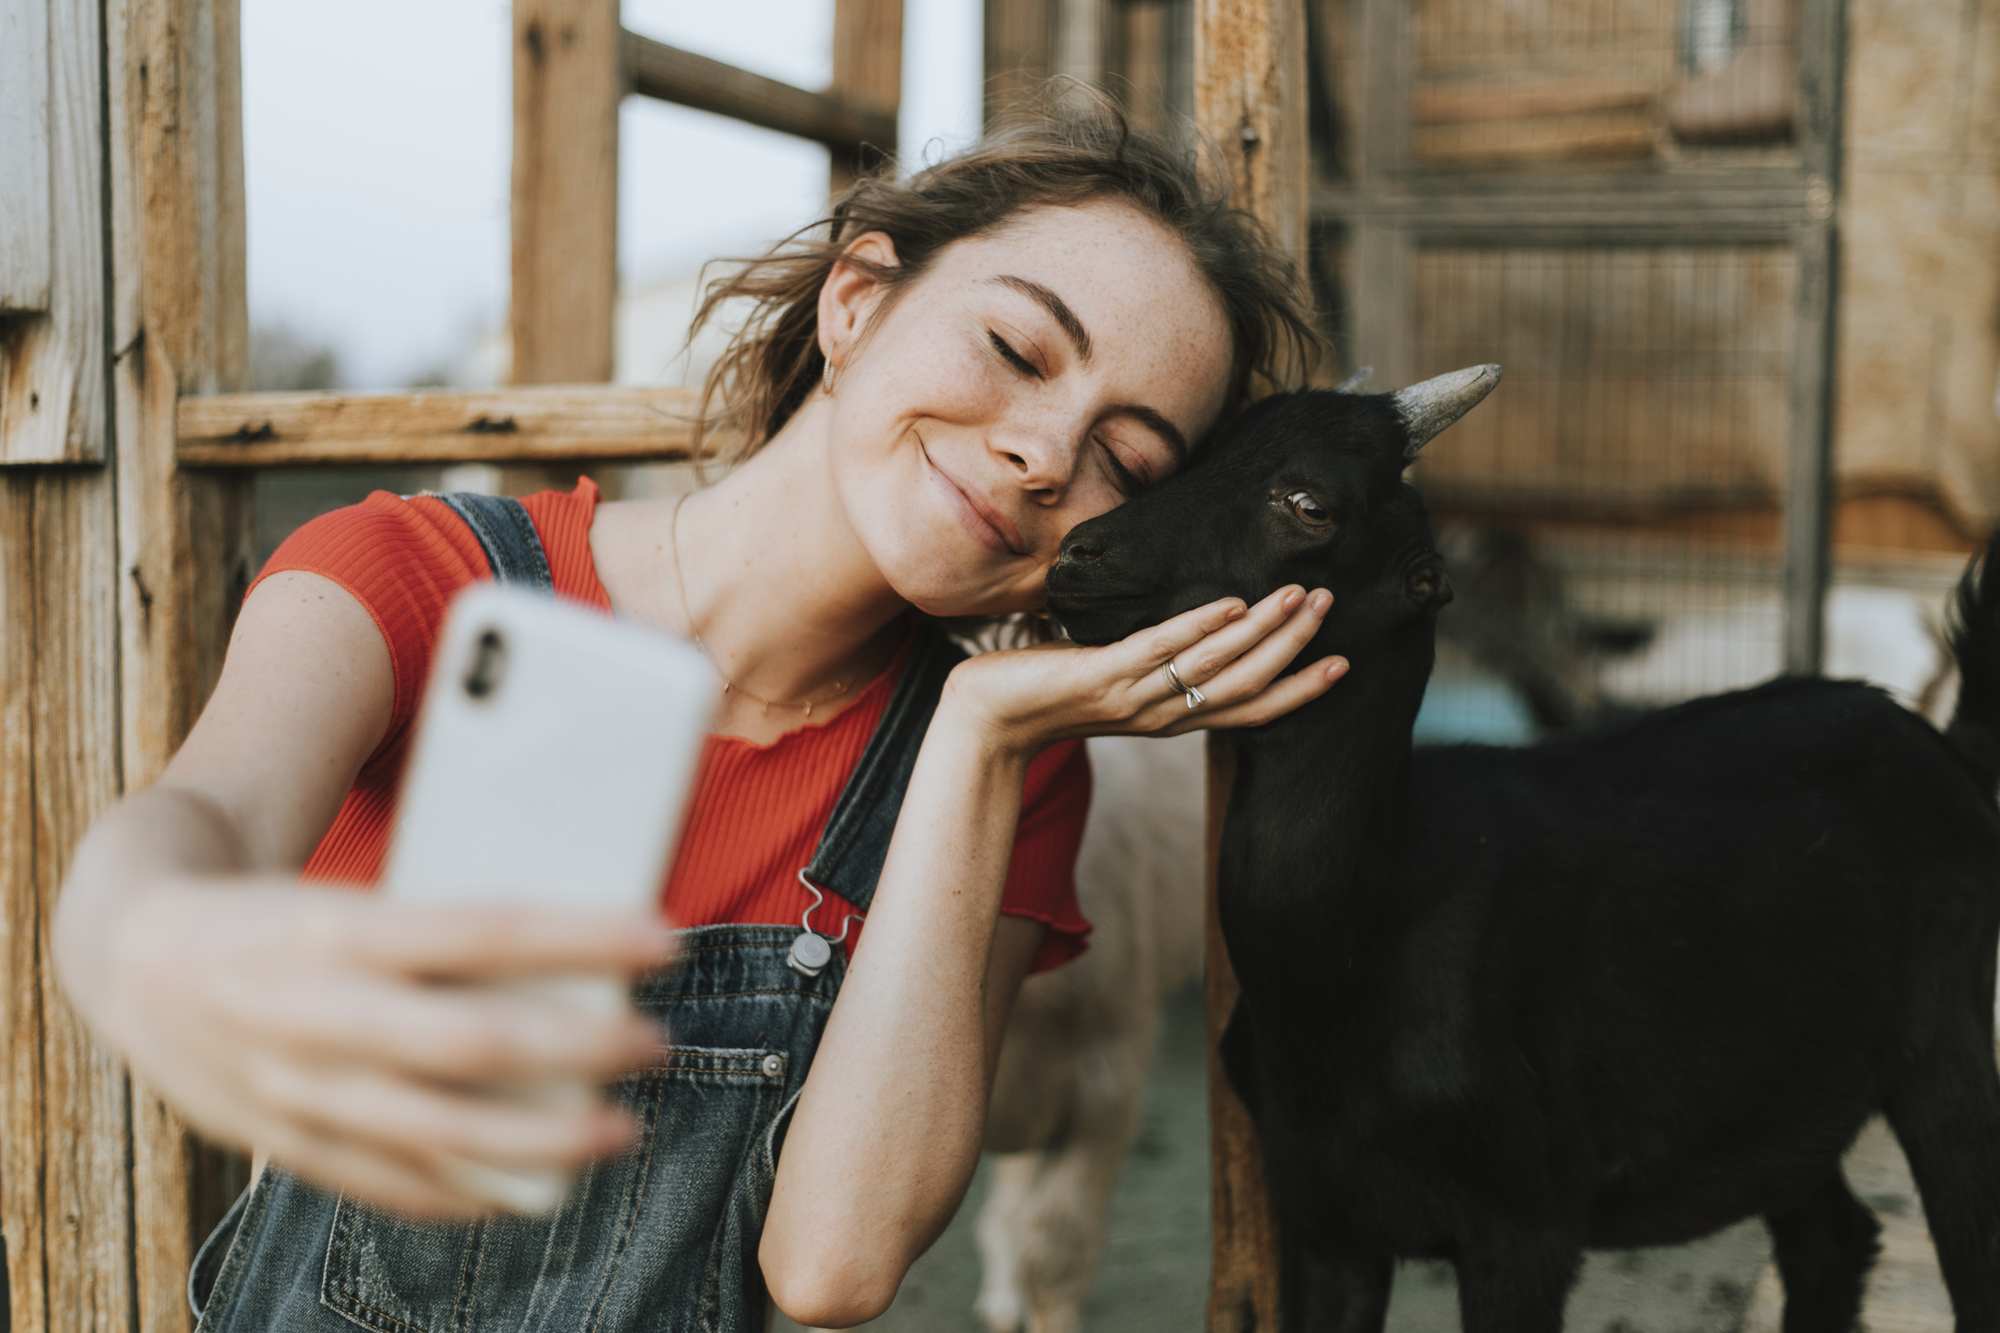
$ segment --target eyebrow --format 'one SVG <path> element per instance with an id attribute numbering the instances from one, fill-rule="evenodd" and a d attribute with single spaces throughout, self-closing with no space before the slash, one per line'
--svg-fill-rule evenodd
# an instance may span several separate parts
<path id="1" fill-rule="evenodd" d="M 1190 450 L 1185 436 L 1173 423 L 1155 409 L 1141 405 L 1125 404 L 1112 409 L 1113 413 L 1130 417 L 1160 436 L 1175 455 L 1177 465 L 1184 466 L 1188 461 Z"/>
<path id="2" fill-rule="evenodd" d="M 1039 283 L 1024 277 L 1003 274 L 996 276 L 995 281 L 1032 299 L 1042 305 L 1073 342 L 1081 359 L 1087 361 L 1091 358 L 1092 346 L 1090 335 L 1074 312 L 1054 291 Z"/>

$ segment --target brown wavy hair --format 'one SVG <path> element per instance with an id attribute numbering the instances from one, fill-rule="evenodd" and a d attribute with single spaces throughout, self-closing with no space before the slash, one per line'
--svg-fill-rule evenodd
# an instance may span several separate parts
<path id="1" fill-rule="evenodd" d="M 1025 209 L 1112 199 L 1127 203 L 1180 238 L 1219 299 L 1231 328 L 1234 357 L 1221 421 L 1226 420 L 1260 390 L 1297 387 L 1319 359 L 1320 342 L 1298 274 L 1253 216 L 1230 206 L 1218 156 L 1199 142 L 1183 147 L 1132 126 L 1115 104 L 1101 94 L 1071 86 L 1047 93 L 1037 107 L 1015 112 L 971 148 L 899 180 L 892 166 L 860 179 L 836 201 L 829 216 L 803 228 L 760 258 L 719 261 L 733 269 L 707 284 L 690 339 L 730 302 L 747 301 L 749 314 L 706 377 L 692 443 L 698 459 L 709 435 L 736 436 L 733 459 L 754 453 L 779 430 L 812 391 L 825 365 L 816 334 L 819 291 L 853 238 L 879 230 L 893 241 L 899 263 L 888 267 L 847 259 L 889 289 L 876 318 L 893 306 L 898 291 L 922 277 L 942 250 L 955 241 L 991 232 Z"/>

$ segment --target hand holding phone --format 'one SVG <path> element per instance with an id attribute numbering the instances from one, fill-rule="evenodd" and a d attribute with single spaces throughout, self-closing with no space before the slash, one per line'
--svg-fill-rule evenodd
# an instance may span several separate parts
<path id="1" fill-rule="evenodd" d="M 642 912 L 655 909 L 721 683 L 706 660 L 691 643 L 522 589 L 485 584 L 466 590 L 452 606 L 439 641 L 384 878 L 384 892 L 405 902 L 512 903 Z M 515 1211 L 543 1211 L 559 1203 L 570 1182 L 564 1173 L 517 1172 L 465 1160 L 459 1184 Z M 516 982 L 550 1005 L 601 1008 L 627 1003 L 620 978 L 567 975 Z M 492 1090 L 494 1096 L 561 1101 L 598 1096 L 597 1088 L 566 1083 Z"/>

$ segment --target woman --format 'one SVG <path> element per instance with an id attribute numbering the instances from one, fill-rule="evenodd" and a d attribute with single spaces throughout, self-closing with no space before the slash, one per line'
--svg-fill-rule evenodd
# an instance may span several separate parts
<path id="1" fill-rule="evenodd" d="M 107 813 L 81 845 L 55 928 L 60 980 L 88 1025 L 201 1131 L 272 1158 L 197 1262 L 191 1293 L 212 1329 L 762 1328 L 766 1295 L 801 1324 L 839 1327 L 877 1316 L 954 1211 L 975 1165 L 998 1042 L 1020 980 L 1082 948 L 1070 874 L 1089 788 L 1079 737 L 1261 724 L 1324 692 L 1346 667 L 1338 658 L 1287 671 L 1331 602 L 1325 591 L 1287 587 L 1254 606 L 1224 600 L 1106 649 L 1053 644 L 959 660 L 932 622 L 1033 611 L 1065 532 L 1178 469 L 1226 414 L 1311 347 L 1282 263 L 1180 155 L 1102 112 L 1012 131 L 912 178 L 859 183 L 822 233 L 749 265 L 710 297 L 750 299 L 755 312 L 710 381 L 704 407 L 757 445 L 722 481 L 683 500 L 598 504 L 593 486 L 528 498 L 524 511 L 556 592 L 697 639 L 728 683 L 662 911 L 673 923 L 513 909 L 419 909 L 355 893 L 299 892 L 296 879 L 368 882 L 380 868 L 416 696 L 449 594 L 508 563 L 452 503 L 377 495 L 295 534 L 246 598 L 215 696 L 160 782 Z M 516 990 L 436 984 L 581 971 L 638 977 L 641 1012 L 572 1013 Z M 592 1164 L 552 1218 L 499 1216 L 486 1168 L 537 1171 Z M 500 1098 L 477 1089 L 566 1079 L 616 1083 L 603 1105 Z M 839 947 L 817 977 L 784 965 L 801 918 Z M 867 787 L 900 756 L 907 782 Z"/>

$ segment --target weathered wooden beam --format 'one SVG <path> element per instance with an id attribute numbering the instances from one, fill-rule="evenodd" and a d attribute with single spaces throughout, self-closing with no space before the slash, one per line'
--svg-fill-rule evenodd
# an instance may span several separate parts
<path id="1" fill-rule="evenodd" d="M 1785 489 L 1785 587 L 1784 664 L 1790 674 L 1817 674 L 1823 665 L 1825 605 L 1831 574 L 1835 378 L 1839 320 L 1841 156 L 1846 52 L 1846 0 L 1809 0 L 1802 6 L 1799 135 L 1801 156 L 1808 178 L 1804 196 L 1809 217 L 1797 234 L 1798 280 Z"/>
<path id="2" fill-rule="evenodd" d="M 249 477 L 184 472 L 174 458 L 177 397 L 247 388 L 248 348 L 237 0 L 107 0 L 112 337 L 117 450 L 116 559 L 98 596 L 115 609 L 122 780 L 126 790 L 146 786 L 162 771 L 211 691 L 256 551 Z M 184 1282 L 195 1240 L 217 1219 L 197 1212 L 193 1201 L 213 1193 L 196 1175 L 205 1161 L 173 1112 L 134 1080 L 129 1100 L 133 1228 L 130 1254 L 118 1257 L 134 1278 L 131 1308 L 143 1333 L 182 1333 L 189 1325 Z"/>
<path id="3" fill-rule="evenodd" d="M 837 151 L 856 155 L 868 146 L 893 147 L 898 136 L 895 115 L 878 107 L 859 103 L 829 92 L 812 92 L 626 31 L 620 40 L 628 89 L 631 93 L 733 118 L 759 127 L 819 142 Z"/>
<path id="4" fill-rule="evenodd" d="M 0 143 L 8 146 L 0 158 L 0 315 L 47 311 L 52 270 L 49 50 L 50 0 L 0 0 Z"/>
<path id="5" fill-rule="evenodd" d="M 389 394 L 257 393 L 185 398 L 180 402 L 178 459 L 184 467 L 247 468 L 342 464 L 552 463 L 581 460 L 671 461 L 689 458 L 697 393 L 680 388 L 621 388 L 587 385 L 462 392 L 424 392 Z"/>
<path id="6" fill-rule="evenodd" d="M 893 124 L 900 106 L 903 45 L 903 0 L 835 0 L 832 75 L 827 92 L 848 103 L 876 110 Z M 830 190 L 836 196 L 849 187 L 858 176 L 898 150 L 897 136 L 893 133 L 856 150 L 834 150 L 830 165 Z"/>
<path id="7" fill-rule="evenodd" d="M 57 992 L 47 949 L 48 924 L 73 845 L 119 791 L 116 497 L 108 468 L 38 467 L 0 470 L 0 765 L 0 1121 L 0 1230 L 7 1244 L 7 1326 L 18 1333 L 127 1327 L 133 1303 L 131 1245 L 134 1214 L 124 1072 L 94 1044 Z M 47 26 L 26 56 L 45 64 L 50 218 L 47 313 L 12 321 L 0 361 L 0 449 L 12 463 L 93 461 L 105 443 L 102 11 L 97 5 L 49 5 Z"/>
<path id="8" fill-rule="evenodd" d="M 513 384 L 602 383 L 613 378 L 618 178 L 618 107 L 624 87 L 618 0 L 514 0 L 514 123 L 511 218 L 512 246 L 510 324 L 512 355 L 510 379 Z"/>
<path id="9" fill-rule="evenodd" d="M 1230 167 L 1233 201 L 1256 215 L 1303 272 L 1307 262 L 1309 207 L 1308 96 L 1304 0 L 1196 0 L 1194 50 L 1195 117 L 1200 130 L 1223 150 Z M 1216 857 L 1232 770 L 1225 761 L 1227 740 L 1217 739 L 1210 746 L 1208 914 L 1206 964 L 1209 1035 L 1214 1265 L 1207 1318 L 1210 1333 L 1275 1333 L 1280 1325 L 1278 1233 L 1272 1219 L 1255 1127 L 1221 1070 L 1216 1046 L 1236 1003 L 1238 986 L 1216 916 Z"/>
<path id="10" fill-rule="evenodd" d="M 1057 0 L 984 0 L 983 49 L 985 84 L 985 118 L 989 124 L 1009 109 L 1029 102 L 1053 70 L 1055 32 L 1058 19 Z"/>
<path id="11" fill-rule="evenodd" d="M 18 197 L 0 207 L 0 289 L 0 306 L 39 312 L 10 314 L 0 329 L 0 465 L 98 462 L 106 450 L 102 207 L 100 23 L 95 6 L 55 3 L 43 11 L 21 0 L 0 0 L 0 196 L 40 189 L 40 202 Z M 16 139 L 7 105 L 22 93 L 8 83 L 31 66 L 42 79 L 32 132 Z M 6 48 L 17 37 L 39 37 L 32 48 Z M 9 281 L 16 260 L 26 266 Z M 37 148 L 46 159 L 36 166 Z"/>

